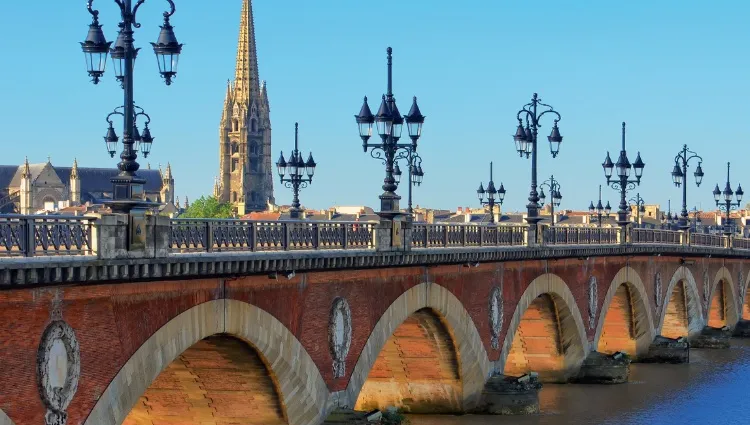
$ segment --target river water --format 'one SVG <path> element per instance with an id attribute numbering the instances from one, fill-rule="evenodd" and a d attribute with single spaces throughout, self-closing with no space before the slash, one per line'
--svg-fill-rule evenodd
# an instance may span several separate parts
<path id="1" fill-rule="evenodd" d="M 716 424 L 750 424 L 750 339 L 732 339 L 732 348 L 725 350 L 705 350 L 691 349 L 689 365 L 631 364 L 630 383 L 617 385 L 546 384 L 540 392 L 541 414 L 525 416 L 410 416 L 412 425 L 551 425 L 574 424 L 579 425 L 618 424 L 681 425 L 694 423 L 703 425 Z"/>

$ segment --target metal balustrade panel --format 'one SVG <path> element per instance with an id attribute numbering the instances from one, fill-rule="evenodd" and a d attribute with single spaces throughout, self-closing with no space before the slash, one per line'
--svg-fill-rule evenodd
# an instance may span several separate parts
<path id="1" fill-rule="evenodd" d="M 0 257 L 47 256 L 74 255 L 94 255 L 92 239 L 93 231 L 92 218 L 84 217 L 54 216 L 40 216 L 4 215 L 0 218 Z"/>

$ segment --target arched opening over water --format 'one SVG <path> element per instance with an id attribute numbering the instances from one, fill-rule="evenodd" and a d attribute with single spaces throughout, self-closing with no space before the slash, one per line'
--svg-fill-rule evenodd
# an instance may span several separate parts
<path id="1" fill-rule="evenodd" d="M 686 280 L 681 278 L 674 286 L 668 300 L 661 330 L 661 335 L 670 338 L 688 337 L 695 328 L 699 330 L 702 326 L 699 322 L 701 317 L 699 302 L 694 292 L 694 288 L 690 288 Z"/>
<path id="2" fill-rule="evenodd" d="M 560 295 L 549 293 L 544 293 L 534 298 L 523 313 L 514 334 L 508 355 L 505 361 L 504 375 L 517 376 L 530 372 L 539 372 L 540 379 L 547 382 L 562 382 L 566 381 L 583 360 L 585 351 L 580 341 L 579 332 L 579 325 L 574 318 L 570 308 Z"/>
<path id="3" fill-rule="evenodd" d="M 226 334 L 219 334 L 202 339 L 182 353 L 163 370 L 136 403 L 124 421 L 122 425 L 223 425 L 227 424 L 270 425 L 288 424 L 274 376 L 258 351 L 245 342 Z"/>
<path id="4" fill-rule="evenodd" d="M 617 287 L 608 306 L 604 306 L 604 315 L 602 319 L 601 331 L 596 350 L 602 353 L 611 354 L 619 351 L 624 352 L 632 356 L 636 356 L 640 353 L 647 351 L 652 339 L 651 326 L 646 303 L 643 295 L 632 283 L 622 283 Z"/>
<path id="5" fill-rule="evenodd" d="M 429 308 L 423 308 L 410 315 L 391 335 L 378 355 L 359 394 L 355 406 L 356 410 L 384 409 L 390 405 L 411 413 L 462 413 L 463 393 L 458 356 L 450 327 L 438 313 Z"/>

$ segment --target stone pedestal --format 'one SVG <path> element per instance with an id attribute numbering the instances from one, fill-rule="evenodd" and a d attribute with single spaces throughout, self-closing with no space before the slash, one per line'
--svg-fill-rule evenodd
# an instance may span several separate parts
<path id="1" fill-rule="evenodd" d="M 734 337 L 750 337 L 750 320 L 740 320 L 735 327 L 733 334 Z"/>
<path id="2" fill-rule="evenodd" d="M 472 413 L 498 415 L 515 415 L 540 413 L 538 393 L 542 386 L 537 374 L 533 372 L 519 377 L 512 377 L 501 375 L 492 376 L 485 385 L 480 403 Z"/>
<path id="3" fill-rule="evenodd" d="M 620 352 L 610 355 L 597 352 L 591 352 L 585 359 L 577 376 L 572 381 L 577 383 L 594 384 L 616 384 L 628 382 L 629 368 L 631 361 L 630 357 L 625 353 Z"/>
<path id="4" fill-rule="evenodd" d="M 99 259 L 126 259 L 149 258 L 163 258 L 169 255 L 170 225 L 170 218 L 157 215 L 145 215 L 140 224 L 144 227 L 139 231 L 143 236 L 141 244 L 131 246 L 131 235 L 133 222 L 128 214 L 102 214 L 96 219 L 92 237 L 95 251 Z"/>
<path id="5" fill-rule="evenodd" d="M 658 335 L 650 346 L 647 354 L 643 356 L 639 356 L 639 362 L 646 363 L 669 363 L 676 364 L 689 362 L 689 351 L 690 345 L 685 337 L 675 339 L 659 336 Z"/>
<path id="6" fill-rule="evenodd" d="M 730 339 L 732 335 L 732 331 L 729 327 L 717 328 L 707 326 L 703 328 L 700 334 L 693 338 L 690 345 L 694 348 L 705 348 L 714 349 L 729 348 L 730 344 Z"/>

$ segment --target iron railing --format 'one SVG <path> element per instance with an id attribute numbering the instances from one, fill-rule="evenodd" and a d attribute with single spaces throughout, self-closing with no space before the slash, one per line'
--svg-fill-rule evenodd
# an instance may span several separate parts
<path id="1" fill-rule="evenodd" d="M 271 221 L 230 220 L 212 219 L 173 219 L 171 223 L 170 246 L 173 252 L 207 252 L 250 251 L 255 252 L 274 251 L 345 249 L 374 249 L 374 222 Z"/>
<path id="2" fill-rule="evenodd" d="M 702 246 L 721 247 L 726 247 L 726 239 L 723 235 L 719 234 L 690 233 L 690 245 Z"/>
<path id="3" fill-rule="evenodd" d="M 618 236 L 619 228 L 581 227 L 554 227 L 546 226 L 543 231 L 543 243 L 549 245 L 581 245 L 604 244 L 614 244 L 618 243 Z"/>
<path id="4" fill-rule="evenodd" d="M 750 250 L 750 239 L 746 238 L 733 238 L 732 241 L 732 247 L 735 249 Z"/>
<path id="5" fill-rule="evenodd" d="M 677 231 L 657 229 L 637 228 L 632 228 L 630 231 L 630 242 L 634 244 L 673 244 L 678 245 L 682 243 L 682 238 L 681 240 L 682 232 Z"/>
<path id="6" fill-rule="evenodd" d="M 261 221 L 230 219 L 171 219 L 169 245 L 171 253 L 244 251 L 253 252 L 299 251 L 307 250 L 375 250 L 375 222 L 348 222 L 297 220 L 277 221 Z M 95 240 L 96 218 L 53 215 L 34 216 L 22 215 L 0 215 L 0 257 L 20 257 L 74 255 L 97 255 L 97 244 Z M 750 239 L 713 234 L 691 233 L 661 229 L 629 228 L 626 242 L 619 239 L 620 228 L 542 226 L 542 245 L 610 245 L 620 243 L 686 245 L 750 250 Z M 513 225 L 448 223 L 440 224 L 412 223 L 411 248 L 494 247 L 517 247 L 528 246 L 528 225 Z"/>
<path id="7" fill-rule="evenodd" d="M 44 256 L 77 255 L 93 255 L 94 251 L 92 242 L 93 218 L 73 216 L 47 215 L 39 216 L 16 215 L 0 215 L 0 257 L 21 257 Z"/>
<path id="8" fill-rule="evenodd" d="M 412 231 L 412 248 L 472 247 L 493 246 L 521 246 L 526 244 L 528 226 L 482 225 L 460 224 L 436 224 L 414 223 Z"/>

